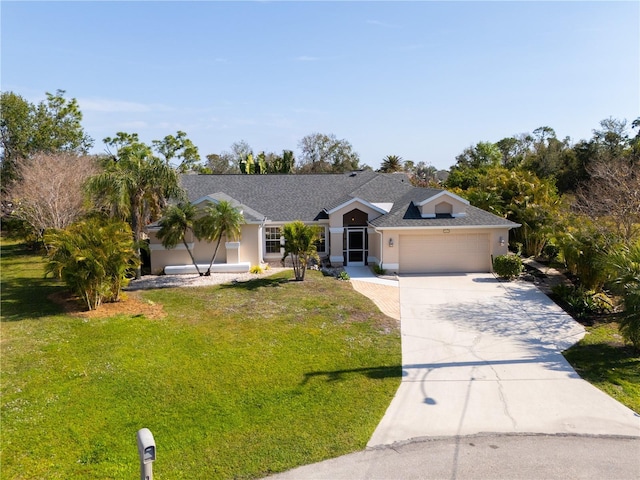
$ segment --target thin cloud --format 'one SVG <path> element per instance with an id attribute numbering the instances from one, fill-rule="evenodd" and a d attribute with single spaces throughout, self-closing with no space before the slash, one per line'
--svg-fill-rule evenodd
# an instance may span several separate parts
<path id="1" fill-rule="evenodd" d="M 379 27 L 388 28 L 400 28 L 400 26 L 395 24 L 392 24 L 376 20 L 367 20 L 366 23 L 370 25 L 381 26 Z"/>
<path id="2" fill-rule="evenodd" d="M 168 111 L 173 110 L 169 107 L 161 104 L 146 104 L 119 100 L 92 98 L 77 100 L 82 110 L 88 112 L 95 112 L 108 113 L 121 112 L 140 113 L 162 111 Z"/>

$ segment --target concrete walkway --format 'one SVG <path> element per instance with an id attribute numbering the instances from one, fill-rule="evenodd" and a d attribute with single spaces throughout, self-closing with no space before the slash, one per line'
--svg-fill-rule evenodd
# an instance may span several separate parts
<path id="1" fill-rule="evenodd" d="M 380 278 L 374 275 L 368 267 L 346 267 L 345 269 L 350 277 L 351 283 L 354 289 L 372 300 L 384 314 L 399 321 L 400 319 L 400 304 L 399 281 L 390 279 Z"/>

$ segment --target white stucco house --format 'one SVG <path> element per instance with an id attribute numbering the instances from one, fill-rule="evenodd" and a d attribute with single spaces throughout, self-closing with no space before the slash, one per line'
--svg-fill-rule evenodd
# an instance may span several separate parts
<path id="1" fill-rule="evenodd" d="M 247 271 L 251 266 L 268 263 L 279 265 L 282 257 L 280 228 L 286 223 L 296 220 L 321 227 L 322 239 L 318 246 L 319 256 L 335 266 L 343 265 L 360 266 L 376 264 L 389 272 L 401 273 L 489 272 L 492 268 L 492 258 L 507 253 L 509 230 L 520 225 L 472 206 L 466 200 L 446 190 L 413 187 L 404 174 L 384 174 L 371 171 L 358 171 L 344 174 L 292 175 L 183 175 L 180 181 L 190 201 L 196 205 L 227 200 L 241 211 L 245 220 L 239 241 L 223 243 L 214 266 L 214 271 Z M 193 267 L 184 245 L 167 251 L 156 237 L 157 225 L 150 225 L 147 230 L 150 240 L 152 273 L 185 273 Z M 198 264 L 208 265 L 215 245 L 190 238 L 191 247 Z"/>

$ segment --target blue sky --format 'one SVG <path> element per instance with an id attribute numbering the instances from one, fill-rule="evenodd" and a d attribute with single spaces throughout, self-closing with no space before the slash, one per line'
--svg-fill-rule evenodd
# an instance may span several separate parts
<path id="1" fill-rule="evenodd" d="M 264 1 L 206 2 L 15 2 L 1 1 L 1 88 L 37 103 L 47 91 L 66 90 L 68 96 L 77 98 L 84 116 L 83 125 L 96 142 L 94 152 L 104 151 L 103 138 L 119 131 L 136 132 L 147 142 L 183 129 L 205 155 L 229 150 L 231 143 L 244 139 L 256 151 L 298 150 L 299 140 L 314 132 L 333 134 L 350 142 L 364 163 L 377 169 L 382 158 L 389 154 L 447 169 L 465 148 L 480 141 L 494 141 L 549 125 L 561 138 L 588 139 L 601 120 L 610 117 L 631 121 L 640 115 L 640 2 L 434 2 L 322 2 Z"/>

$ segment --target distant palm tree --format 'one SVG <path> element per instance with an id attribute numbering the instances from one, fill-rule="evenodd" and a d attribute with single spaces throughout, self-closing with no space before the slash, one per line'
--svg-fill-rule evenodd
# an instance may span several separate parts
<path id="1" fill-rule="evenodd" d="M 207 241 L 217 241 L 212 258 L 205 276 L 209 276 L 217 254 L 223 236 L 230 240 L 234 240 L 240 237 L 241 229 L 241 225 L 245 223 L 242 213 L 228 201 L 221 201 L 205 208 L 203 216 L 195 223 L 195 234 L 197 238 L 201 238 Z"/>
<path id="2" fill-rule="evenodd" d="M 390 173 L 399 172 L 403 170 L 403 166 L 402 165 L 403 161 L 402 157 L 395 155 L 387 155 L 383 160 L 379 171 L 383 173 Z"/>
<path id="3" fill-rule="evenodd" d="M 160 229 L 157 233 L 157 237 L 165 248 L 169 249 L 174 248 L 181 240 L 184 245 L 199 275 L 204 276 L 200 270 L 191 250 L 188 245 L 185 238 L 188 231 L 194 231 L 198 212 L 196 207 L 192 204 L 188 202 L 183 202 L 168 207 L 159 223 Z"/>

